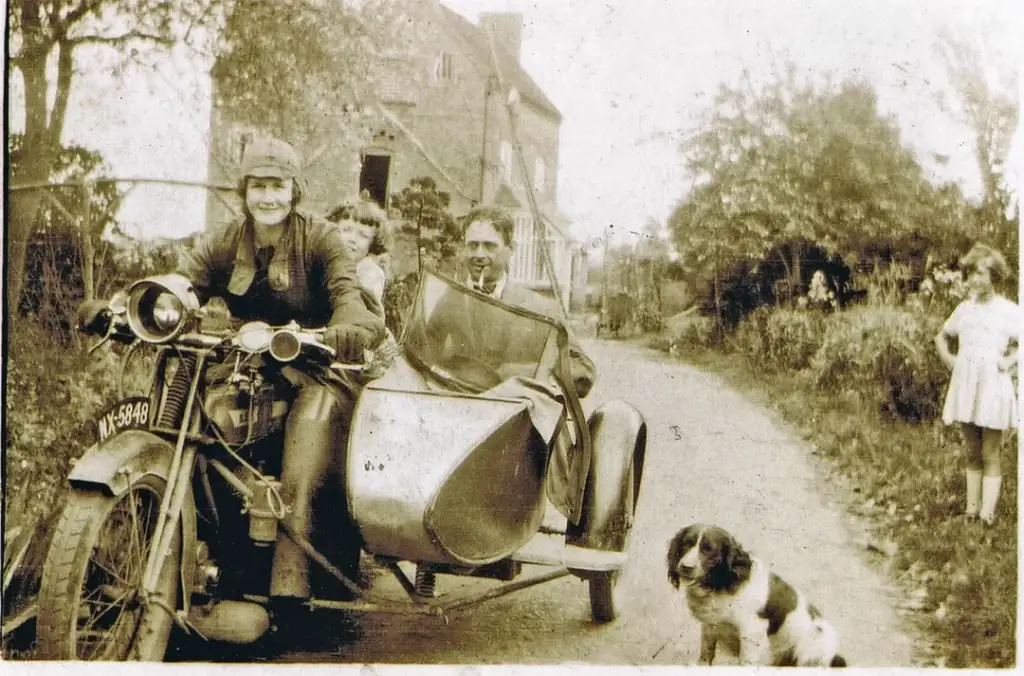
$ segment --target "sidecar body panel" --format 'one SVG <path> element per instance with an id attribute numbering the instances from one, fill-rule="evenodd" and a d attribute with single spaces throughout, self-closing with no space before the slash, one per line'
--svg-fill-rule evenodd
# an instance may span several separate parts
<path id="1" fill-rule="evenodd" d="M 370 552 L 409 560 L 479 566 L 496 561 L 510 554 L 533 536 L 539 526 L 545 505 L 544 482 L 549 449 L 534 428 L 526 401 L 428 392 L 391 390 L 370 385 L 360 397 L 349 441 L 348 468 L 349 508 Z"/>

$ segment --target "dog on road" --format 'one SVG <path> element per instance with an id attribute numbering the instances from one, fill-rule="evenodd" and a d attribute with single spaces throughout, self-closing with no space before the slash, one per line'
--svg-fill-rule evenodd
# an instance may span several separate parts
<path id="1" fill-rule="evenodd" d="M 711 665 L 719 645 L 738 657 L 742 665 L 845 667 L 847 662 L 838 653 L 838 636 L 834 628 L 804 596 L 771 571 L 765 561 L 749 555 L 732 535 L 719 527 L 692 523 L 678 532 L 669 543 L 667 559 L 668 579 L 676 589 L 685 588 L 688 610 L 701 625 L 700 664 Z"/>

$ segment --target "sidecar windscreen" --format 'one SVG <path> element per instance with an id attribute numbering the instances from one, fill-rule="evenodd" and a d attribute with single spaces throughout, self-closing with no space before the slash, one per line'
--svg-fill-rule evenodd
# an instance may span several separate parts
<path id="1" fill-rule="evenodd" d="M 565 344 L 567 340 L 566 329 L 553 320 L 538 314 L 509 306 L 433 273 L 425 272 L 412 307 L 408 314 L 402 340 L 406 354 L 411 363 L 450 385 L 473 392 L 483 392 L 516 375 L 550 383 L 558 361 L 560 340 Z"/>

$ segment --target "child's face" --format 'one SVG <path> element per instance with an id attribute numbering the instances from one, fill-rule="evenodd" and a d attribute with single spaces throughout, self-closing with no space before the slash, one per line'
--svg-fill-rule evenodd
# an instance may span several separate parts
<path id="1" fill-rule="evenodd" d="M 374 226 L 365 224 L 355 221 L 346 219 L 338 223 L 341 236 L 344 244 L 351 254 L 358 260 L 367 256 L 376 230 Z"/>
<path id="2" fill-rule="evenodd" d="M 978 296 L 985 296 L 993 291 L 993 285 L 990 271 L 987 264 L 981 263 L 972 268 L 967 277 L 966 283 L 971 293 Z"/>

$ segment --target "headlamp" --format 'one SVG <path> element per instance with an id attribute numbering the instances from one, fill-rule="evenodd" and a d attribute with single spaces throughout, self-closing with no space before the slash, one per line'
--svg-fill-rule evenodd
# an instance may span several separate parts
<path id="1" fill-rule="evenodd" d="M 149 277 L 133 284 L 128 288 L 127 311 L 127 319 L 132 332 L 145 342 L 158 344 L 171 341 L 195 323 L 195 313 L 199 308 L 199 302 L 188 279 L 181 275 L 170 274 Z"/>

